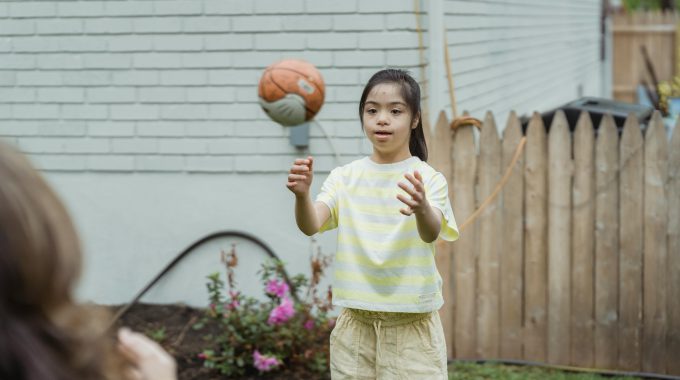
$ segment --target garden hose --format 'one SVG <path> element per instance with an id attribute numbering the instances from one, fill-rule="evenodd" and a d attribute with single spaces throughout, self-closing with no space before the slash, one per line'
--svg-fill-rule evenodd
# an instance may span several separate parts
<path id="1" fill-rule="evenodd" d="M 449 364 L 462 363 L 489 364 L 517 365 L 522 366 L 533 367 L 578 373 L 590 373 L 599 374 L 607 376 L 614 376 L 637 377 L 648 379 L 680 380 L 678 376 L 660 374 L 644 372 L 640 372 L 622 371 L 602 369 L 581 367 L 562 365 L 555 365 L 532 361 L 508 359 L 456 359 L 447 361 Z"/>
<path id="2" fill-rule="evenodd" d="M 212 233 L 204 237 L 199 239 L 190 245 L 181 252 L 169 263 L 148 283 L 124 306 L 118 310 L 111 322 L 109 328 L 112 328 L 121 317 L 128 312 L 130 308 L 136 304 L 146 292 L 152 288 L 158 281 L 174 267 L 185 257 L 195 249 L 207 242 L 218 238 L 233 237 L 242 238 L 256 244 L 266 252 L 269 257 L 278 261 L 280 260 L 270 247 L 257 237 L 240 231 L 227 230 Z M 299 300 L 297 295 L 297 291 L 291 281 L 284 267 L 282 265 L 279 269 L 284 281 L 289 285 L 291 295 L 297 304 Z"/>

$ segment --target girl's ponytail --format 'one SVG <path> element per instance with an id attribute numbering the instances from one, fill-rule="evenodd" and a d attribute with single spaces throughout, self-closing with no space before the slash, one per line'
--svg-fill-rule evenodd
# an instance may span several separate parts
<path id="1" fill-rule="evenodd" d="M 418 117 L 418 122 L 416 128 L 411 131 L 409 143 L 409 148 L 411 155 L 419 157 L 423 161 L 427 161 L 428 153 L 421 117 L 419 113 L 416 117 Z"/>

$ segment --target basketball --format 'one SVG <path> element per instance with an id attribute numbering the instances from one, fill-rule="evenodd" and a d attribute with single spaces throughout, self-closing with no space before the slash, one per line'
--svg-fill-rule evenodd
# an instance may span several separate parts
<path id="1" fill-rule="evenodd" d="M 310 63 L 300 60 L 289 59 L 277 62 L 266 68 L 260 79 L 258 89 L 259 101 L 262 108 L 272 120 L 284 126 L 296 126 L 312 119 L 318 113 L 324 102 L 325 87 L 323 79 L 317 68 Z"/>

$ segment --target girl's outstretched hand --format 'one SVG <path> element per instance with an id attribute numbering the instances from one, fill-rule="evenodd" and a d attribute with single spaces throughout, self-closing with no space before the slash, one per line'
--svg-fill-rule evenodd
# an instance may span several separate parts
<path id="1" fill-rule="evenodd" d="M 403 176 L 411 183 L 412 187 L 403 182 L 399 182 L 398 186 L 409 194 L 410 198 L 402 194 L 398 194 L 396 197 L 408 207 L 400 209 L 401 213 L 408 216 L 415 214 L 421 213 L 430 208 L 429 204 L 426 198 L 424 185 L 422 181 L 423 180 L 421 174 L 416 170 L 413 174 L 407 173 Z"/>
<path id="2" fill-rule="evenodd" d="M 176 364 L 174 358 L 167 353 L 161 346 L 154 341 L 141 334 L 133 332 L 123 327 L 118 333 L 119 349 L 124 356 L 131 362 L 132 366 L 129 370 L 128 374 L 131 379 L 138 380 L 173 380 L 177 379 L 176 372 Z"/>
<path id="3" fill-rule="evenodd" d="M 296 159 L 290 170 L 287 183 L 286 185 L 289 190 L 299 197 L 308 195 L 313 176 L 313 156 L 309 156 L 305 159 Z"/>

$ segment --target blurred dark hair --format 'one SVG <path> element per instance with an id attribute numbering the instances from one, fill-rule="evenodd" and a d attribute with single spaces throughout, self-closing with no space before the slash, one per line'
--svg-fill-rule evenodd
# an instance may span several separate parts
<path id="1" fill-rule="evenodd" d="M 413 77 L 407 71 L 399 69 L 384 69 L 376 73 L 370 78 L 363 91 L 359 105 L 359 115 L 363 125 L 363 114 L 366 100 L 369 93 L 375 86 L 380 84 L 391 83 L 399 85 L 401 89 L 401 95 L 412 113 L 412 117 L 417 119 L 417 124 L 416 128 L 411 130 L 409 142 L 409 149 L 411 154 L 418 157 L 423 161 L 427 161 L 428 153 L 423 129 L 422 120 L 420 87 Z M 414 123 L 412 118 L 411 123 Z"/>
<path id="2" fill-rule="evenodd" d="M 76 305 L 72 294 L 82 266 L 79 240 L 72 221 L 63 204 L 40 174 L 23 155 L 8 145 L 0 142 L 0 379 L 24 380 L 125 379 L 124 370 L 125 362 L 115 350 L 113 339 L 105 335 L 108 313 L 96 308 Z"/>

